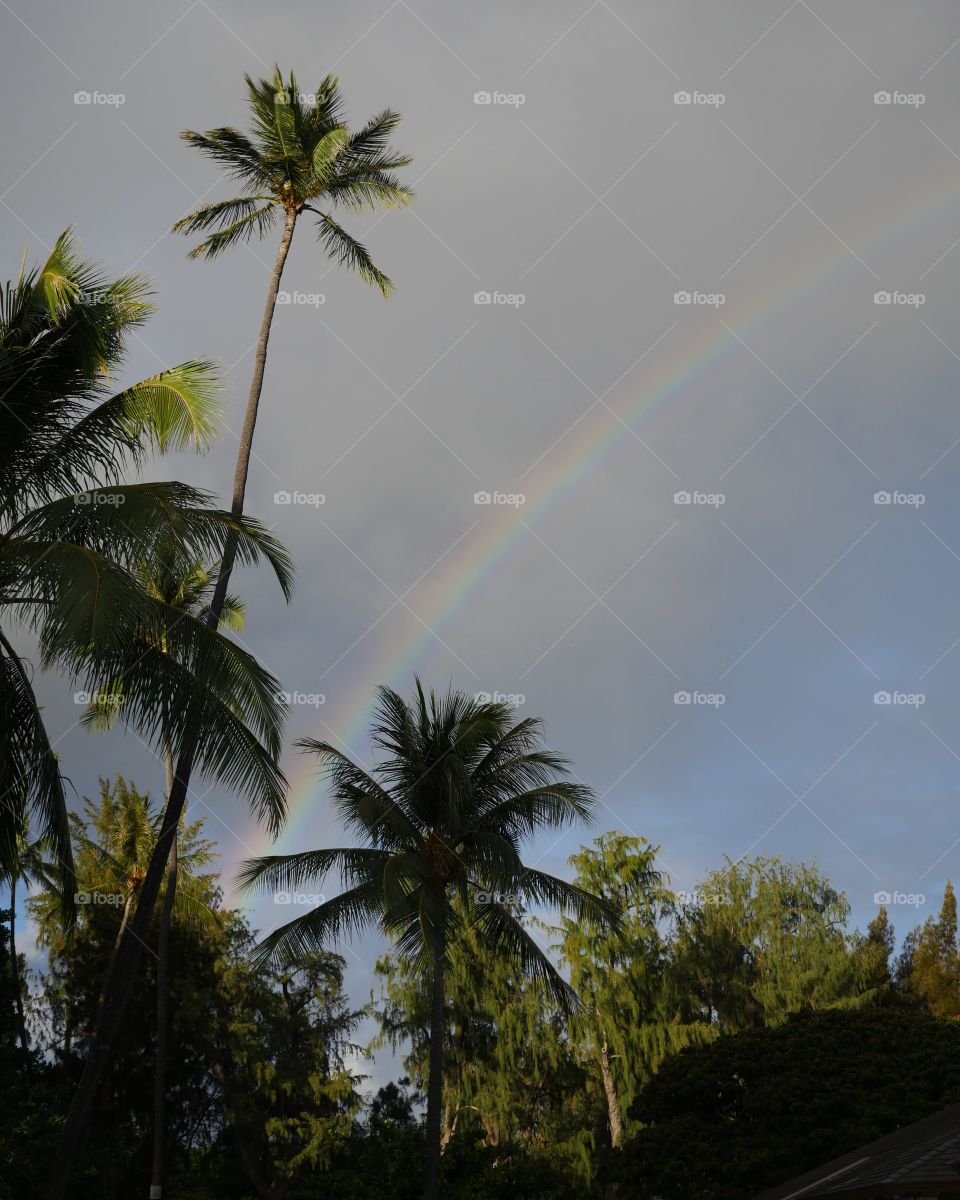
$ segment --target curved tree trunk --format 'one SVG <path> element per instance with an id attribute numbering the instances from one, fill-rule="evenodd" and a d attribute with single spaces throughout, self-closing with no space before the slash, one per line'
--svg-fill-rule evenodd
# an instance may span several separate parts
<path id="1" fill-rule="evenodd" d="M 442 955 L 438 954 L 434 957 L 432 987 L 428 1087 L 427 1098 L 424 1192 L 425 1200 L 436 1200 L 438 1195 L 441 1140 L 443 1065 L 445 1026 L 444 997 L 444 964 Z"/>
<path id="2" fill-rule="evenodd" d="M 178 865 L 178 838 L 175 830 L 167 862 L 164 899 L 161 913 L 158 940 L 157 991 L 157 1033 L 154 1093 L 153 1147 L 150 1200 L 162 1200 L 166 1127 L 165 1102 L 166 1074 L 169 1051 L 169 1002 L 168 987 L 169 943 L 172 914 L 176 892 Z M 173 765 L 169 750 L 167 754 L 168 795 L 172 785 Z"/>
<path id="3" fill-rule="evenodd" d="M 84 1127 L 92 1111 L 95 1095 L 112 1051 L 132 991 L 166 865 L 186 799 L 195 751 L 188 743 L 179 755 L 159 834 L 139 896 L 136 912 L 116 964 L 116 970 L 97 1023 L 93 1043 L 64 1125 L 47 1183 L 47 1200 L 63 1200 Z M 264 375 L 269 337 L 277 293 L 296 224 L 296 213 L 288 211 L 270 282 L 259 334 L 255 363 L 238 453 L 231 510 L 234 516 L 242 515 L 250 457 Z M 237 540 L 228 534 L 207 621 L 209 628 L 218 627 L 236 554 Z"/>
<path id="4" fill-rule="evenodd" d="M 10 948 L 12 980 L 15 998 L 20 1042 L 24 1052 L 29 1051 L 29 1041 L 25 1019 L 22 991 L 22 983 L 20 975 L 15 933 L 16 909 L 16 889 L 17 875 L 13 874 L 10 881 Z"/>
<path id="5" fill-rule="evenodd" d="M 120 925 L 117 932 L 105 973 L 98 1000 L 96 1023 L 100 1021 L 116 968 L 120 953 L 130 921 L 137 892 L 131 888 L 125 900 Z"/>

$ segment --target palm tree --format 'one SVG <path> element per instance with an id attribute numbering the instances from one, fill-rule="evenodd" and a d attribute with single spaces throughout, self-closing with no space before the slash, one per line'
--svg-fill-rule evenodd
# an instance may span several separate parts
<path id="1" fill-rule="evenodd" d="M 177 893 L 178 867 L 178 832 L 175 828 L 168 855 L 157 943 L 157 1039 L 154 1090 L 154 1112 L 151 1196 L 156 1199 L 162 1195 L 166 1123 L 166 1079 L 169 1050 L 168 976 L 171 918 Z M 202 621 L 207 619 L 217 572 L 196 561 L 183 573 L 176 545 L 159 546 L 137 572 L 146 591 L 173 613 L 187 613 Z M 243 603 L 236 597 L 227 595 L 218 626 L 240 633 L 245 621 Z M 131 657 L 170 653 L 169 639 L 165 632 L 157 644 L 148 636 L 142 641 L 131 639 Z M 91 706 L 89 724 L 109 729 L 118 713 L 118 707 L 110 702 Z M 166 795 L 170 794 L 173 786 L 174 766 L 171 739 L 164 733 L 164 759 L 166 770 Z M 112 700 L 118 691 L 105 688 L 100 695 Z M 118 937 L 122 939 L 127 925 L 124 918 Z"/>
<path id="2" fill-rule="evenodd" d="M 369 774 L 330 744 L 307 739 L 300 744 L 318 756 L 330 780 L 333 802 L 343 823 L 362 838 L 363 847 L 317 850 L 250 860 L 241 868 L 240 887 L 295 887 L 339 869 L 345 891 L 275 931 L 262 942 L 261 955 L 281 960 L 318 949 L 327 941 L 372 925 L 394 940 L 397 951 L 420 974 L 431 997 L 430 1044 L 426 1129 L 425 1198 L 435 1200 L 438 1187 L 445 1010 L 444 978 L 451 947 L 468 932 L 489 952 L 511 958 L 528 977 L 542 980 L 567 1010 L 577 1005 L 576 997 L 515 913 L 523 900 L 571 911 L 576 918 L 618 923 L 614 908 L 584 890 L 523 864 L 519 853 L 524 840 L 539 831 L 560 828 L 589 817 L 594 801 L 589 788 L 569 780 L 566 760 L 541 746 L 541 724 L 533 718 L 515 722 L 506 705 L 479 703 L 459 692 L 426 696 L 418 679 L 411 704 L 388 687 L 379 688 L 372 737 L 383 758 Z"/>
<path id="3" fill-rule="evenodd" d="M 24 271 L 0 290 L 0 622 L 0 841 L 11 845 L 26 810 L 57 861 L 65 905 L 73 902 L 72 860 L 62 778 L 32 686 L 29 664 L 15 650 L 8 622 L 25 626 L 38 640 L 43 665 L 60 667 L 81 686 L 119 673 L 127 654 L 126 629 L 165 624 L 165 606 L 147 594 L 130 569 L 159 540 L 174 541 L 189 561 L 218 551 L 227 532 L 235 532 L 240 553 L 247 562 L 266 557 L 288 591 L 291 571 L 286 551 L 258 524 L 212 509 L 209 495 L 180 483 L 120 483 L 125 469 L 141 465 L 149 451 L 210 444 L 217 416 L 218 382 L 210 363 L 194 359 L 110 395 L 107 385 L 122 363 L 125 340 L 149 314 L 145 282 L 134 276 L 111 281 L 76 256 L 70 234 L 63 235 L 40 271 Z M 202 620 L 178 622 L 175 636 L 183 661 L 201 662 L 225 689 L 245 679 L 236 703 L 269 750 L 278 745 L 276 683 L 237 647 L 215 644 Z M 250 744 L 239 765 L 229 759 L 213 721 L 202 756 L 213 776 L 250 786 L 267 809 L 283 801 L 278 774 Z M 178 682 L 142 668 L 124 683 L 130 697 L 126 717 L 155 740 L 158 713 L 190 687 L 189 670 L 182 670 Z M 192 715 L 181 712 L 175 733 L 182 740 L 186 721 L 197 723 L 196 696 Z"/>
<path id="4" fill-rule="evenodd" d="M 216 424 L 218 381 L 209 362 L 190 361 L 111 395 L 107 385 L 121 366 L 126 340 L 149 312 L 144 282 L 133 276 L 112 281 L 78 258 L 66 233 L 40 271 L 22 272 L 0 295 L 0 619 L 19 622 L 35 635 L 44 666 L 58 667 L 92 693 L 104 679 L 123 680 L 123 717 L 161 752 L 166 742 L 212 780 L 243 792 L 274 831 L 284 819 L 285 781 L 277 763 L 285 711 L 275 679 L 250 655 L 194 615 L 175 612 L 145 590 L 134 569 L 157 543 L 174 545 L 183 565 L 215 558 L 231 538 L 241 563 L 267 559 L 289 595 L 292 571 L 287 553 L 260 523 L 212 508 L 209 494 L 176 482 L 123 484 L 125 470 L 142 464 L 149 451 L 208 444 Z M 4 624 L 0 629 L 0 840 L 7 846 L 25 808 L 59 865 L 60 895 L 68 911 L 74 896 L 72 857 L 60 770 L 47 736 L 29 673 Z M 130 992 L 186 791 L 167 810 L 126 941 L 118 953 L 115 976 L 53 1170 L 50 1194 L 59 1195 Z M 176 653 L 130 658 L 132 634 L 166 640 Z"/>
<path id="5" fill-rule="evenodd" d="M 353 133 L 346 123 L 338 77 L 326 75 L 313 96 L 303 94 L 292 71 L 286 81 L 278 65 L 271 79 L 245 78 L 252 121 L 249 136 L 230 126 L 204 132 L 184 131 L 182 139 L 208 156 L 243 184 L 241 195 L 197 209 L 174 224 L 174 231 L 207 236 L 190 251 L 190 257 L 212 259 L 234 245 L 265 236 L 282 214 L 283 228 L 267 292 L 234 475 L 232 514 L 241 516 L 266 362 L 267 348 L 281 278 L 299 218 L 307 212 L 313 218 L 318 238 L 327 254 L 388 296 L 395 289 L 390 279 L 377 267 L 365 246 L 351 235 L 331 215 L 337 209 L 360 212 L 409 204 L 413 194 L 394 174 L 412 161 L 390 149 L 389 137 L 401 119 L 398 113 L 385 109 Z M 235 546 L 228 539 L 212 608 L 219 615 L 233 565 Z"/>

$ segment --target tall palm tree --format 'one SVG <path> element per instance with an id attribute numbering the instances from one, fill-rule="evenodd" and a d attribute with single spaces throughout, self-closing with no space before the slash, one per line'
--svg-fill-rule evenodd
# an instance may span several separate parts
<path id="1" fill-rule="evenodd" d="M 479 703 L 459 692 L 426 696 L 418 679 L 411 704 L 388 687 L 380 687 L 371 736 L 382 757 L 370 774 L 330 744 L 307 739 L 300 744 L 318 756 L 329 778 L 334 806 L 346 827 L 361 836 L 362 847 L 317 850 L 250 860 L 241 868 L 240 887 L 295 887 L 339 869 L 345 891 L 275 931 L 262 942 L 261 955 L 283 959 L 317 949 L 326 942 L 372 925 L 394 941 L 398 953 L 420 973 L 431 997 L 430 1046 L 426 1127 L 425 1198 L 434 1200 L 438 1189 L 445 1012 L 444 978 L 451 946 L 469 930 L 482 946 L 497 955 L 510 956 L 527 976 L 545 981 L 564 1007 L 576 1007 L 576 997 L 515 913 L 524 900 L 570 911 L 577 918 L 618 923 L 614 908 L 584 890 L 523 864 L 520 853 L 523 840 L 539 831 L 560 828 L 589 817 L 594 801 L 591 790 L 569 779 L 566 759 L 542 747 L 541 724 L 533 718 L 515 722 L 507 705 Z"/>
<path id="2" fill-rule="evenodd" d="M 285 80 L 278 65 L 268 80 L 245 76 L 251 120 L 250 135 L 231 127 L 182 134 L 183 139 L 229 172 L 244 188 L 238 196 L 199 208 L 173 225 L 176 232 L 206 235 L 189 256 L 211 259 L 254 236 L 262 239 L 282 216 L 283 228 L 268 286 L 234 476 L 232 513 L 241 515 L 264 376 L 269 339 L 280 282 L 299 218 L 309 213 L 326 254 L 388 295 L 395 289 L 390 279 L 376 266 L 368 250 L 333 218 L 337 209 L 360 212 L 406 205 L 412 198 L 412 192 L 394 174 L 412 161 L 391 149 L 388 139 L 401 119 L 398 113 L 385 109 L 352 133 L 346 122 L 338 77 L 328 74 L 311 97 L 303 93 L 293 72 Z M 219 613 L 232 569 L 235 547 L 228 539 L 212 608 Z"/>
<path id="3" fill-rule="evenodd" d="M 169 1011 L 168 977 L 171 919 L 177 894 L 179 838 L 175 828 L 168 855 L 157 942 L 157 1034 L 154 1091 L 154 1110 L 151 1196 L 156 1200 L 162 1196 L 166 1126 L 166 1079 L 169 1049 Z M 187 613 L 202 621 L 207 619 L 217 572 L 198 561 L 190 565 L 184 574 L 176 545 L 160 545 L 141 565 L 138 574 L 146 591 L 165 606 L 171 614 Z M 244 606 L 238 597 L 227 595 L 218 626 L 239 633 L 244 627 Z M 155 643 L 148 630 L 144 640 L 130 639 L 131 658 L 171 653 L 171 647 L 166 633 Z M 118 706 L 110 702 L 91 705 L 89 724 L 109 729 L 118 714 Z M 166 795 L 170 794 L 173 786 L 174 766 L 171 739 L 164 733 L 164 759 L 166 770 Z M 119 693 L 105 687 L 100 695 L 109 700 Z M 127 928 L 124 919 L 118 936 L 121 940 Z M 122 679 L 116 686 L 122 689 Z"/>
<path id="4" fill-rule="evenodd" d="M 144 282 L 135 276 L 111 280 L 76 256 L 69 234 L 62 237 L 40 271 L 24 271 L 0 291 L 0 779 L 0 842 L 8 843 L 25 807 L 59 866 L 63 904 L 70 909 L 75 889 L 63 784 L 24 659 L 15 650 L 8 622 L 23 625 L 36 636 L 43 665 L 59 668 L 92 693 L 103 679 L 123 679 L 124 719 L 162 751 L 164 738 L 211 780 L 243 792 L 274 830 L 284 815 L 285 781 L 277 763 L 285 711 L 276 680 L 245 651 L 196 616 L 173 612 L 144 589 L 134 570 L 153 545 L 170 542 L 185 564 L 217 557 L 229 536 L 242 563 L 267 559 L 288 594 L 292 572 L 288 555 L 261 524 L 212 508 L 209 494 L 179 483 L 121 483 L 128 469 L 142 464 L 150 451 L 208 444 L 216 425 L 218 381 L 209 362 L 190 361 L 111 395 L 108 384 L 121 367 L 126 340 L 149 313 Z M 169 846 L 186 790 L 167 816 L 130 925 L 133 933 L 118 954 L 115 976 L 63 1140 L 71 1148 L 54 1159 L 52 1194 L 62 1195 L 61 1175 L 70 1163 L 129 994 L 162 879 Z M 131 631 L 169 640 L 177 653 L 130 658 Z"/>
<path id="5" fill-rule="evenodd" d="M 325 79 L 311 102 L 302 96 L 293 72 L 287 87 L 278 67 L 271 81 L 246 79 L 253 121 L 251 137 L 227 126 L 204 134 L 185 132 L 184 139 L 225 167 L 247 187 L 239 197 L 199 209 L 176 224 L 176 231 L 209 233 L 192 254 L 209 258 L 256 233 L 265 234 L 282 209 L 285 225 L 270 280 L 236 464 L 231 513 L 241 529 L 245 492 L 274 307 L 297 219 L 307 209 L 318 219 L 319 238 L 331 255 L 388 294 L 393 284 L 375 265 L 364 247 L 338 224 L 328 210 L 335 208 L 362 211 L 407 203 L 412 195 L 392 174 L 410 161 L 391 151 L 387 140 L 400 118 L 388 109 L 351 134 L 343 121 L 338 81 L 332 76 Z M 127 961 L 105 1006 L 104 1021 L 93 1056 L 89 1057 L 69 1111 L 47 1186 L 47 1200 L 63 1200 L 72 1159 L 129 998 L 141 950 L 138 940 L 127 938 Z M 168 853 L 200 749 L 187 741 L 176 755 L 173 778 L 157 852 Z M 214 630 L 220 620 L 235 559 L 244 550 L 239 535 L 229 528 L 213 555 L 221 555 L 221 567 L 206 623 Z M 163 862 L 152 864 L 140 896 L 136 921 L 143 905 L 147 923 L 158 894 Z"/>

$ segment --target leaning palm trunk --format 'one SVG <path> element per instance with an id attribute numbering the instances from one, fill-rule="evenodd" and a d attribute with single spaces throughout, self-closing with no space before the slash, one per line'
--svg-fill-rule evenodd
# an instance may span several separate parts
<path id="1" fill-rule="evenodd" d="M 125 900 L 120 925 L 117 932 L 108 962 L 98 999 L 97 1012 L 95 1024 L 99 1023 L 114 975 L 122 946 L 124 942 L 133 909 L 136 896 L 136 889 L 131 887 Z"/>
<path id="2" fill-rule="evenodd" d="M 178 855 L 177 838 L 175 834 L 169 853 L 166 876 L 166 889 L 161 914 L 158 941 L 157 990 L 157 1043 L 155 1068 L 153 1150 L 150 1200 L 160 1200 L 163 1188 L 165 1135 L 165 1102 L 166 1074 L 169 1051 L 169 1000 L 168 991 L 170 927 L 177 883 Z"/>
<path id="3" fill-rule="evenodd" d="M 131 928 L 132 936 L 122 940 L 104 997 L 91 1050 L 65 1123 L 48 1186 L 48 1200 L 63 1200 L 72 1161 L 120 1028 L 133 987 L 163 876 L 186 800 L 193 763 L 194 748 L 188 745 L 179 757 L 156 845 L 140 893 Z M 247 476 L 266 361 L 267 347 L 276 297 L 293 234 L 295 214 L 290 213 L 287 220 L 273 270 L 261 326 L 254 371 L 237 460 L 232 507 L 233 516 L 242 516 Z M 237 550 L 237 537 L 232 533 L 228 535 L 217 584 L 207 618 L 207 626 L 216 630 L 223 612 L 229 579 Z"/>
<path id="4" fill-rule="evenodd" d="M 10 885 L 10 926 L 9 941 L 11 960 L 11 969 L 18 1023 L 19 1037 L 23 1051 L 27 1052 L 29 1048 L 29 1042 L 25 1018 L 17 949 L 15 935 L 16 907 L 16 875 L 12 875 Z"/>
<path id="5" fill-rule="evenodd" d="M 170 928 L 176 890 L 178 866 L 178 840 L 175 832 L 167 862 L 166 889 L 161 913 L 157 955 L 157 1043 L 155 1069 L 153 1148 L 150 1194 L 151 1200 L 161 1200 L 163 1186 L 165 1137 L 165 1104 L 166 1072 L 169 1053 L 168 972 Z M 165 752 L 167 795 L 172 791 L 174 770 L 171 751 L 168 743 Z"/>
<path id="6" fill-rule="evenodd" d="M 442 1085 L 445 1027 L 444 998 L 444 964 L 442 951 L 434 954 L 432 986 L 428 1087 L 427 1098 L 424 1192 L 425 1200 L 435 1200 L 438 1195 L 441 1142 Z"/>
<path id="7" fill-rule="evenodd" d="M 252 447 L 264 377 L 268 345 L 276 302 L 283 271 L 291 245 L 296 221 L 296 212 L 287 211 L 283 233 L 276 257 L 261 323 L 254 367 L 236 461 L 231 508 L 232 516 L 242 516 Z M 237 549 L 236 538 L 228 535 L 211 607 L 211 619 L 219 623 L 227 593 L 227 588 Z"/>
<path id="8" fill-rule="evenodd" d="M 181 755 L 155 847 L 139 893 L 138 902 L 127 935 L 119 945 L 110 983 L 105 992 L 82 1076 L 72 1100 L 57 1149 L 47 1186 L 47 1200 L 63 1200 L 70 1173 L 82 1133 L 92 1112 L 94 1100 L 108 1063 L 133 989 L 143 950 L 149 936 L 151 920 L 180 816 L 184 807 L 192 758 L 192 747 Z"/>

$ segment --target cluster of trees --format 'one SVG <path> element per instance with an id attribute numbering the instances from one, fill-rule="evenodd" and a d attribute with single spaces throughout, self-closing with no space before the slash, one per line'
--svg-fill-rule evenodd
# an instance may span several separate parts
<path id="1" fill-rule="evenodd" d="M 955 898 L 948 885 L 940 914 L 910 932 L 893 962 L 894 932 L 882 908 L 864 935 L 849 929 L 849 906 L 815 867 L 767 858 L 723 865 L 692 896 L 672 893 L 652 844 L 611 831 L 573 855 L 574 887 L 605 901 L 619 914 L 620 933 L 590 910 L 548 922 L 502 896 L 520 930 L 563 966 L 580 1002 L 572 1007 L 549 972 L 534 973 L 451 902 L 457 933 L 446 943 L 442 1013 L 440 1185 L 452 1197 L 541 1196 L 585 1200 L 613 1182 L 648 1200 L 744 1196 L 960 1098 L 960 1022 L 960 981 Z M 344 960 L 319 933 L 291 950 L 289 930 L 277 932 L 269 957 L 240 912 L 225 905 L 212 846 L 199 822 L 181 821 L 166 967 L 170 1050 L 164 1075 L 157 1076 L 164 892 L 148 934 L 145 962 L 88 1127 L 75 1193 L 108 1200 L 142 1191 L 155 1163 L 156 1104 L 161 1097 L 169 1189 L 192 1200 L 308 1200 L 325 1195 L 418 1197 L 427 1132 L 423 1116 L 432 1069 L 433 995 L 415 953 L 400 946 L 375 966 L 379 983 L 366 1006 L 354 1007 L 343 990 Z M 84 1067 L 117 948 L 161 828 L 160 809 L 119 777 L 70 820 L 79 905 L 75 923 L 66 924 L 55 876 L 37 853 L 25 853 L 29 912 L 46 962 L 35 971 L 12 948 L 13 912 L 6 911 L 0 940 L 0 1090 L 9 1099 L 0 1116 L 0 1190 L 23 1195 L 44 1170 L 68 1098 Z M 368 1059 L 386 1044 L 403 1051 L 405 1077 L 371 1094 Z M 356 1044 L 364 1017 L 378 1029 L 369 1045 Z"/>
<path id="2" fill-rule="evenodd" d="M 710 1149 L 762 1126 L 765 1073 L 740 1068 L 738 1053 L 791 1053 L 796 1039 L 859 1031 L 880 1055 L 882 1021 L 904 1020 L 899 1046 L 960 1015 L 956 901 L 949 890 L 940 916 L 912 933 L 892 970 L 893 931 L 882 911 L 864 935 L 848 931 L 849 906 L 815 868 L 762 859 L 717 869 L 693 897 L 674 897 L 648 842 L 610 832 L 572 858 L 573 883 L 525 865 L 520 854 L 530 837 L 590 818 L 595 797 L 543 743 L 540 723 L 457 693 L 378 691 L 372 734 L 378 762 L 368 773 L 328 743 L 303 742 L 327 776 L 332 804 L 353 844 L 252 860 L 241 868 L 241 888 L 296 887 L 339 874 L 341 893 L 259 941 L 239 911 L 225 906 L 209 840 L 184 814 L 195 775 L 237 794 L 274 833 L 285 820 L 281 685 L 235 638 L 244 607 L 230 588 L 236 565 L 267 564 L 289 599 L 293 568 L 283 547 L 243 506 L 278 288 L 300 219 L 311 219 L 325 251 L 387 296 L 393 285 L 333 214 L 405 205 L 412 195 L 396 174 L 410 162 L 389 145 L 399 117 L 389 109 L 351 130 L 336 79 L 327 77 L 309 99 L 278 69 L 270 79 L 246 79 L 251 131 L 223 127 L 183 137 L 243 185 L 239 196 L 194 211 L 174 228 L 203 237 L 191 255 L 209 258 L 283 223 L 262 319 L 228 511 L 206 492 L 179 481 L 144 482 L 140 475 L 152 453 L 211 444 L 219 423 L 219 381 L 211 362 L 192 359 L 114 392 L 129 339 L 151 311 L 142 278 L 110 278 L 80 258 L 66 233 L 39 270 L 22 270 L 0 293 L 0 874 L 9 897 L 0 934 L 0 1190 L 21 1196 L 46 1176 L 48 1200 L 162 1193 L 169 1180 L 176 1196 L 308 1200 L 317 1195 L 434 1197 L 583 1197 L 604 1183 L 628 1182 L 637 1195 L 712 1196 Z M 159 805 L 119 778 L 73 815 L 21 640 L 43 665 L 89 694 L 83 722 L 96 732 L 119 722 L 135 730 L 167 766 Z M 382 990 L 360 1011 L 345 996 L 339 940 L 371 928 L 393 946 L 376 968 Z M 404 1046 L 408 1076 L 367 1099 L 356 1031 L 365 1014 L 378 1021 L 377 1045 Z M 780 1155 L 737 1154 L 736 1188 L 805 1157 L 778 1144 Z M 943 1069 L 924 1073 L 916 1104 L 935 1103 L 952 1089 L 955 1039 L 945 1038 Z M 24 891 L 46 965 L 29 976 L 15 934 Z M 691 1081 L 712 1073 L 725 1080 L 705 1110 L 687 1111 Z M 704 1143 L 692 1154 L 675 1122 L 702 1120 Z M 793 1013 L 828 1024 L 790 1025 Z"/>

